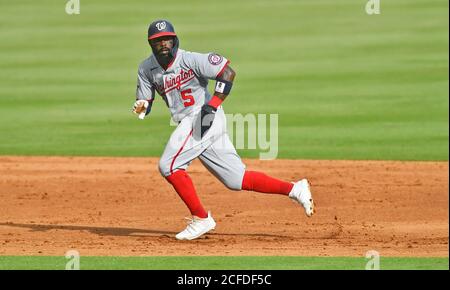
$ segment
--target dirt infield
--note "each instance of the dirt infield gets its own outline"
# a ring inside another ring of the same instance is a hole
[[[183,217],[188,216],[188,212],[181,200],[158,172],[156,158],[74,158],[52,157],[0,157],[0,255],[63,255],[68,249],[77,249],[81,255],[131,256],[152,255],[267,255],[330,256],[362,256],[369,250],[376,250],[385,256],[425,256],[448,257],[449,223],[448,162],[319,161],[279,160],[273,161],[245,160],[250,170],[260,170],[277,177],[293,181],[307,176],[311,181],[318,212],[312,219],[306,218],[301,207],[284,196],[230,191],[223,186],[197,161],[192,164],[189,171],[206,208],[211,210],[218,224],[214,232],[199,240],[188,242],[175,241],[174,235],[185,227]]]

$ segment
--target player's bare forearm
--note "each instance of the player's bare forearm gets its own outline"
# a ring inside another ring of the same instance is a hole
[[[219,78],[217,79],[219,80],[223,80],[228,82],[233,83],[236,74],[235,72],[231,67],[227,65],[226,67]],[[214,93],[214,95],[221,99],[223,101],[229,95],[224,93],[218,92],[217,89]]]

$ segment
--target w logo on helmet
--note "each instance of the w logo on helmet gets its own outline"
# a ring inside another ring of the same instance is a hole
[[[159,31],[164,30],[166,27],[166,22],[160,22],[155,24],[157,25],[156,26]]]
[[[172,36],[176,38],[176,34],[173,25],[168,21],[164,19],[160,19],[153,22],[149,25],[148,32],[148,40],[156,39],[156,38],[164,36]]]

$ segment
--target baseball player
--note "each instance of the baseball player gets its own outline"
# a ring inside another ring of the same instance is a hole
[[[246,170],[246,168],[230,140],[226,130],[226,118],[221,104],[231,92],[236,73],[229,65],[230,61],[215,52],[205,54],[186,51],[179,48],[179,40],[172,24],[166,20],[158,20],[150,24],[148,31],[148,38],[153,54],[139,65],[136,95],[133,111],[142,119],[150,113],[156,92],[163,98],[171,113],[173,119],[178,125],[173,132],[159,161],[159,171],[173,187],[189,209],[192,217],[187,227],[175,236],[179,240],[193,240],[214,229],[216,224],[210,212],[206,211],[199,199],[191,179],[186,171],[192,160],[199,158],[203,165],[227,187],[232,190],[245,190],[265,193],[285,195],[302,205],[308,218],[315,212],[314,204],[307,179],[303,179],[294,183],[282,181],[260,172]],[[207,88],[209,80],[215,81],[215,89],[212,97]]]

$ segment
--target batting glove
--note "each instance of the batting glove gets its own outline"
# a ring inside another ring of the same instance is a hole
[[[206,104],[202,106],[200,118],[201,124],[201,138],[205,135],[212,125],[212,124],[214,120],[217,109],[212,106]]]
[[[133,113],[138,114],[139,119],[144,119],[147,114],[150,113],[151,106],[150,105],[149,101],[145,100],[138,100],[134,103],[133,108]]]

